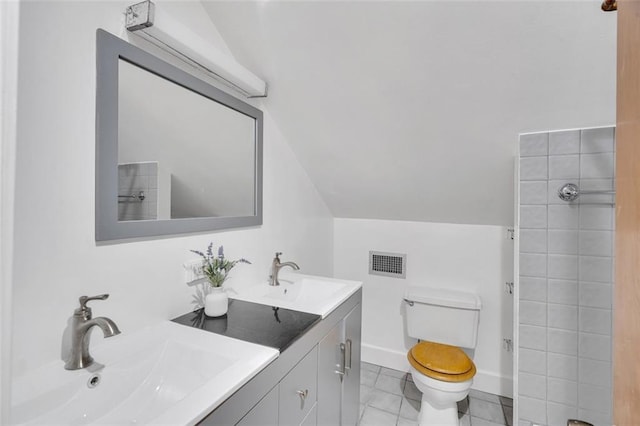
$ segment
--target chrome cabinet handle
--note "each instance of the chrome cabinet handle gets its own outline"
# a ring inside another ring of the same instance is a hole
[[[304,409],[304,406],[306,398],[308,395],[308,389],[304,389],[306,390],[299,390],[296,392],[300,397],[300,408],[301,410]]]
[[[339,365],[338,363],[338,368],[339,369],[334,372],[339,375],[342,382],[343,377],[346,373],[345,367],[346,361],[346,346],[344,343],[340,343],[339,347],[340,351],[341,361]]]
[[[346,341],[345,356],[345,370],[350,370],[352,367],[352,343],[351,339],[347,339]]]

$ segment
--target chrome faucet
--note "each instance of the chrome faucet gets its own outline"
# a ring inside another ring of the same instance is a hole
[[[293,262],[287,262],[281,263],[279,256],[282,255],[282,252],[276,252],[272,264],[271,273],[270,278],[269,285],[274,286],[279,286],[280,284],[278,280],[278,274],[281,268],[288,266],[295,270],[300,270],[299,266]]]
[[[92,309],[86,306],[87,302],[93,300],[104,300],[108,298],[109,294],[105,294],[92,297],[82,296],[79,299],[80,307],[74,311],[71,323],[71,351],[70,356],[65,365],[65,369],[70,370],[75,370],[85,368],[91,365],[94,361],[89,352],[89,347],[90,331],[94,326],[98,326],[103,332],[105,337],[110,337],[121,333],[116,325],[111,319],[104,317],[92,318]]]

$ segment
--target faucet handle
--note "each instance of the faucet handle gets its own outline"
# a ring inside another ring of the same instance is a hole
[[[77,310],[79,313],[85,311],[89,311],[90,313],[90,308],[86,306],[87,302],[91,301],[92,300],[104,300],[108,298],[110,294],[104,294],[100,295],[90,297],[88,296],[83,296],[79,297],[80,308]]]
[[[276,252],[275,255],[275,260],[276,258],[279,262],[280,260],[279,256],[283,254],[282,252]]]

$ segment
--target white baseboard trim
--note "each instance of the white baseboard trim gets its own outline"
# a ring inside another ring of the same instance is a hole
[[[409,372],[409,363],[406,357],[406,352],[402,352],[364,343],[361,345],[361,355],[362,361],[405,372]],[[498,375],[498,374],[482,370],[478,370],[474,378],[473,389],[498,395],[512,397],[513,393],[513,382],[512,378]]]

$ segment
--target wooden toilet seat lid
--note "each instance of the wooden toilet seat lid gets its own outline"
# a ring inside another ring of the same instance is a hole
[[[414,346],[408,353],[407,356],[410,363],[416,370],[429,377],[439,380],[451,382],[460,382],[468,380],[475,376],[476,370],[474,363],[460,348],[453,346],[426,341],[422,341]]]

